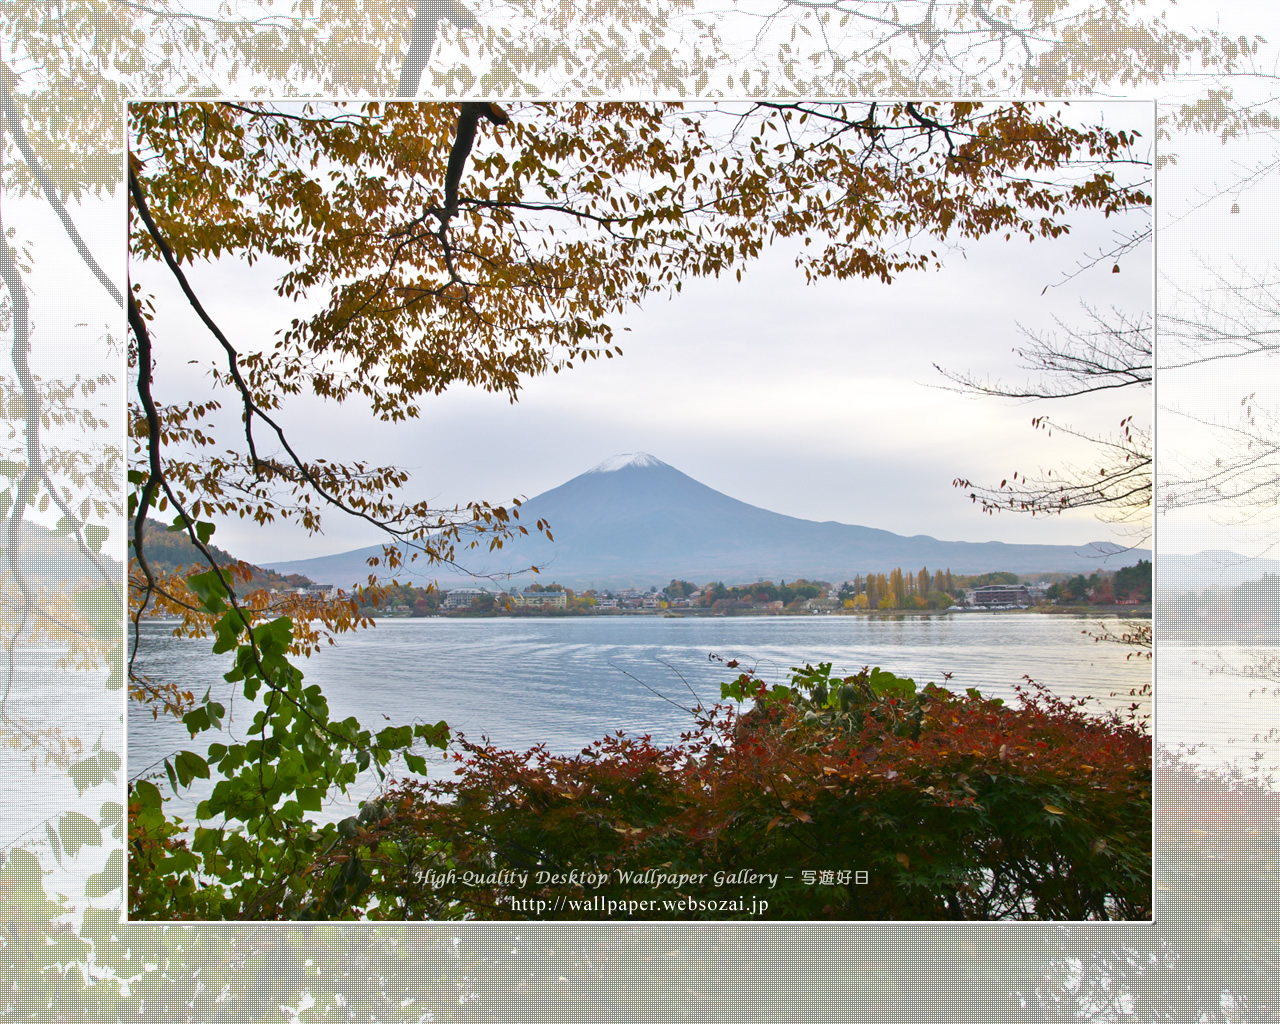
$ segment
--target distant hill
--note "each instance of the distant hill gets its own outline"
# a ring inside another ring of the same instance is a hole
[[[1206,550],[1193,555],[1161,554],[1156,568],[1158,589],[1162,592],[1196,591],[1216,587],[1232,587],[1259,580],[1266,574],[1280,575],[1280,560],[1250,557],[1226,550]]]
[[[120,562],[108,554],[109,546],[105,544],[92,558],[82,551],[74,539],[37,524],[22,522],[16,532],[16,543],[13,551],[6,550],[9,541],[8,528],[0,528],[0,552],[6,569],[11,568],[10,559],[19,567],[26,581],[37,586],[52,588],[89,584],[101,584],[106,580],[117,582],[121,577]]]
[[[171,572],[190,566],[208,567],[203,557],[185,532],[170,531],[163,525],[149,519],[145,521],[143,542],[148,564],[155,570]],[[264,567],[254,566],[250,586],[254,589],[278,589],[303,587],[313,582],[303,574],[278,572]],[[240,560],[222,548],[209,544],[209,549],[218,565],[234,565]],[[128,548],[129,558],[134,558],[133,524],[130,523]]]
[[[1151,553],[1104,542],[1081,547],[945,541],[922,535],[906,537],[883,530],[834,522],[816,522],[778,514],[746,503],[712,489],[648,454],[618,455],[523,504],[520,522],[530,525],[541,517],[550,522],[555,543],[538,536],[521,537],[497,552],[473,552],[462,559],[470,571],[488,574],[515,572],[533,563],[544,566],[540,579],[576,588],[662,585],[673,578],[733,582],[800,577],[837,581],[870,571],[887,572],[896,567],[946,569],[962,574],[994,571],[1090,573],[1134,564]],[[378,545],[339,554],[267,565],[280,573],[303,573],[318,582],[349,586],[368,577],[367,557],[381,553]],[[396,574],[401,581],[414,582],[438,576],[443,587],[464,583],[465,576],[413,566]]]

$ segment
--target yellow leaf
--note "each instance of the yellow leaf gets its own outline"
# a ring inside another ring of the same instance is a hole
[[[1062,815],[1066,813],[1063,809],[1055,805],[1046,803],[1043,806],[1048,813],[1056,815]]]
[[[903,868],[910,869],[910,861],[908,856],[904,853],[895,853],[895,859],[905,867]]]

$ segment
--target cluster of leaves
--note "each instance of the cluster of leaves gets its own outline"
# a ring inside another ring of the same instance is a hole
[[[244,742],[211,742],[203,755],[185,749],[164,761],[164,771],[174,793],[218,773],[209,795],[196,806],[197,824],[188,836],[181,819],[166,816],[159,787],[142,775],[130,782],[128,811],[130,862],[128,897],[131,917],[138,919],[288,919],[311,916],[339,916],[348,899],[351,877],[339,870],[315,876],[316,855],[339,842],[339,827],[331,823],[321,826],[310,818],[332,794],[345,793],[360,773],[371,768],[380,775],[397,754],[411,771],[426,772],[425,760],[412,749],[417,741],[443,748],[449,735],[445,724],[387,727],[374,735],[353,717],[333,721],[319,685],[303,686],[303,673],[286,658],[293,644],[293,621],[283,616],[255,625],[234,600],[221,574],[215,569],[185,578],[186,585],[213,619],[214,654],[235,651],[234,665],[224,678],[239,685],[246,701],[258,702]],[[226,707],[208,694],[181,716],[193,739],[205,731],[220,735]],[[307,902],[317,885],[328,887],[315,904]]]
[[[987,108],[981,104],[852,106],[758,104],[745,113],[640,103],[519,107],[506,125],[478,144],[467,189],[448,177],[456,115],[453,105],[357,105],[355,109],[190,103],[140,105],[131,110],[130,130],[152,210],[179,263],[235,252],[290,261],[278,292],[291,297],[325,285],[333,298],[317,317],[294,323],[273,352],[245,357],[248,382],[263,403],[308,384],[327,397],[363,393],[383,418],[415,416],[417,398],[457,381],[515,394],[520,376],[615,351],[606,316],[693,275],[720,274],[776,237],[826,236],[826,243],[800,259],[810,276],[890,276],[937,263],[934,250],[898,244],[920,230],[926,239],[1003,233],[1046,238],[1069,230],[1062,216],[1070,206],[1114,213],[1151,203],[1142,183],[1120,182],[1116,169],[1132,158],[1135,132],[1070,127],[1057,114],[1023,103]],[[153,239],[135,222],[131,250],[143,258],[158,256]],[[720,137],[745,130],[741,142]]]
[[[321,869],[360,858],[368,863],[377,916],[411,919],[528,917],[528,904],[511,905],[510,896],[552,901],[565,895],[622,899],[727,898],[741,893],[705,886],[648,885],[626,880],[624,873],[704,874],[745,869],[779,875],[778,886],[768,892],[768,916],[782,920],[1144,919],[1151,913],[1151,741],[1142,722],[1086,712],[1028,682],[1015,709],[971,690],[962,696],[875,669],[835,681],[826,664],[794,671],[789,685],[764,686],[748,673],[722,687],[725,698],[755,702],[742,714],[729,704],[695,710],[697,726],[670,747],[618,734],[597,741],[574,757],[555,756],[542,745],[522,753],[459,740],[454,781],[404,781],[386,793],[381,823],[330,852]],[[609,875],[600,888],[536,883],[536,871],[565,875],[574,871]],[[805,871],[868,871],[867,884],[805,885]],[[529,885],[463,884],[464,873],[530,872]],[[426,842],[454,869],[455,882],[420,871]],[[636,917],[689,919],[752,915],[667,908]]]

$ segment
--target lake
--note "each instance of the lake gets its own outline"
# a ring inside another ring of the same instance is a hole
[[[1151,664],[1144,658],[1126,659],[1123,647],[1096,643],[1081,632],[1121,622],[1062,615],[969,613],[931,616],[869,617],[839,616],[697,617],[623,616],[467,619],[379,619],[376,628],[341,637],[337,645],[300,662],[308,682],[322,685],[335,719],[354,715],[368,728],[442,719],[474,741],[486,736],[497,746],[524,749],[544,741],[553,752],[571,754],[616,729],[670,743],[691,724],[688,706],[717,702],[721,685],[738,673],[708,658],[712,653],[753,668],[764,683],[785,683],[790,667],[830,660],[837,674],[852,674],[866,664],[959,691],[974,686],[987,695],[1011,698],[1026,674],[1062,696],[1090,696],[1103,708],[1124,708],[1134,700],[1128,693],[1151,680]],[[172,638],[169,624],[144,622],[136,669],[157,682],[176,680],[199,695],[209,686],[230,711],[229,731],[240,740],[253,714],[222,678],[231,656],[210,656],[211,641]],[[191,740],[182,725],[170,718],[153,721],[148,709],[129,704],[126,766],[131,777],[182,749],[203,750],[210,738]],[[325,818],[348,814],[344,803],[326,810]]]

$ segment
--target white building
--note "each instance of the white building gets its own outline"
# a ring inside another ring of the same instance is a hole
[[[998,584],[974,588],[970,597],[970,604],[975,607],[1029,607],[1032,602],[1031,594],[1027,586],[1021,584],[1013,585],[1002,585]]]
[[[465,587],[451,590],[444,595],[443,608],[447,610],[471,607],[473,599],[489,593],[483,589]]]

